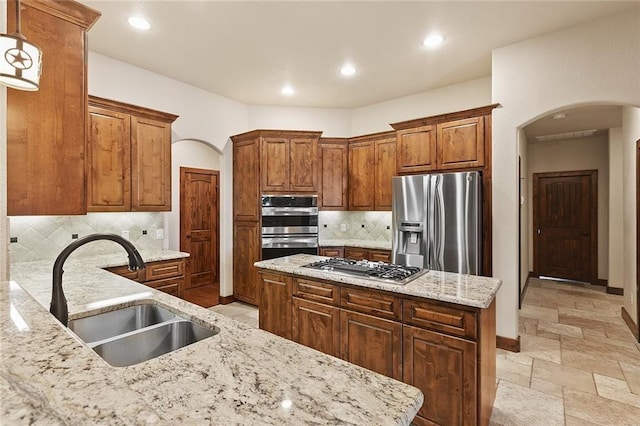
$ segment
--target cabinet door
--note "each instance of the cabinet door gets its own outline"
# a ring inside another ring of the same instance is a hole
[[[323,247],[319,248],[319,255],[321,256],[334,257],[344,257],[344,248],[342,247]]]
[[[259,279],[257,271],[253,264],[260,260],[260,231],[258,222],[237,222],[234,224],[233,265],[233,284],[234,298],[241,301],[254,305],[258,305],[258,285]]]
[[[260,277],[259,320],[259,328],[266,331],[276,334],[287,339],[291,339],[291,319],[292,309],[291,305],[292,285],[292,278],[283,275],[263,272]]]
[[[484,165],[484,117],[476,117],[444,123],[437,125],[437,131],[438,135],[437,139],[438,145],[437,151],[438,165],[438,169],[450,169],[480,167]]]
[[[403,381],[420,389],[424,395],[424,402],[416,419],[417,424],[458,425],[476,425],[476,360],[477,354],[476,343],[431,331],[409,326],[403,326]]]
[[[87,118],[86,53],[87,49],[85,29],[93,24],[100,14],[74,2],[33,2],[23,1],[21,8],[21,31],[28,40],[40,47],[43,53],[42,72],[39,91],[7,90],[6,124],[7,148],[6,166],[7,170],[7,215],[78,215],[86,213],[85,182],[85,151]],[[15,2],[5,2],[7,15],[7,34],[15,33]]]
[[[428,172],[436,169],[436,127],[432,125],[397,131],[396,136],[397,140],[396,144],[397,166],[397,170],[398,174],[418,173]]]
[[[369,250],[367,249],[351,247],[345,247],[344,250],[344,257],[350,259],[360,260],[365,259],[370,260],[368,259],[369,255]]]
[[[261,146],[261,162],[262,166],[261,170],[262,184],[262,188],[263,192],[285,192],[289,190],[289,151],[290,149],[289,140],[285,138],[263,138]]]
[[[291,191],[302,192],[317,192],[317,149],[318,143],[317,139],[309,138],[291,138],[289,144],[290,155],[289,188]]]
[[[392,210],[392,177],[396,175],[396,138],[389,138],[375,141],[375,187],[374,206],[375,210]]]
[[[171,211],[171,123],[131,116],[131,132],[132,176],[131,181],[132,211]]]
[[[233,143],[233,200],[234,220],[245,221],[258,221],[260,218],[259,214],[260,202],[260,148],[258,139],[245,141]]]
[[[347,361],[395,379],[402,380],[402,349],[401,342],[402,324],[395,322],[345,310],[340,310],[341,358]]]
[[[339,357],[340,329],[340,312],[339,308],[332,306],[313,302],[293,297],[292,340],[303,345],[307,346],[333,356]]]
[[[319,208],[322,210],[347,210],[348,206],[348,168],[347,163],[348,157],[346,144],[328,144],[320,143],[320,150],[321,174],[321,184],[319,198]]]
[[[144,284],[159,291],[172,295],[179,298],[183,297],[184,283],[184,278],[167,278],[169,279],[158,280],[146,282]]]
[[[87,211],[94,212],[131,211],[131,168],[130,115],[97,107],[89,106],[89,132],[87,144]]]
[[[374,174],[373,172],[375,163],[374,146],[373,141],[367,142],[355,143],[349,144],[349,210],[374,210]]]

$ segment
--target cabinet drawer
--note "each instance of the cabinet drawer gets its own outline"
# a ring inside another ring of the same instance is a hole
[[[390,263],[391,261],[391,252],[387,250],[373,250],[373,249],[369,251],[369,255],[368,260],[378,262],[383,262]]]
[[[402,320],[401,299],[390,295],[378,293],[370,291],[347,288],[341,288],[341,306],[352,310],[374,315],[379,317],[396,320]]]
[[[410,324],[421,327],[454,335],[471,339],[476,339],[477,335],[477,319],[475,313],[423,301],[417,301],[404,299],[403,311],[404,322]]]
[[[173,295],[177,297],[182,297],[184,285],[184,278],[169,278],[167,279],[151,281],[144,283],[146,285],[157,290]]]
[[[174,261],[170,261],[156,262],[147,264],[145,269],[146,273],[146,280],[148,281],[174,277],[183,276],[184,274],[184,268],[185,264],[184,260],[178,260]]]
[[[362,248],[346,247],[345,248],[344,250],[345,258],[358,260],[367,259],[370,250]]]
[[[293,290],[293,295],[302,298],[332,305],[338,305],[340,296],[339,288],[333,285],[304,279],[294,279]]]
[[[321,256],[334,257],[344,257],[344,248],[342,247],[326,247],[322,248],[319,248],[319,255]]]
[[[106,268],[106,270],[113,273],[118,275],[135,281],[140,282],[144,281],[144,272],[138,271],[139,270],[134,271],[130,271],[128,266],[120,266],[116,267]]]

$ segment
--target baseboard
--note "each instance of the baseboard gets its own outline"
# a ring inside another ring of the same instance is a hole
[[[519,303],[519,309],[523,308],[522,307],[523,302],[526,295],[526,292],[528,288],[530,277],[531,279],[531,272],[529,272],[529,274],[526,279],[524,287],[521,292],[520,294]]]
[[[233,295],[229,296],[220,296],[219,299],[219,303],[223,305],[229,304],[235,301],[235,299]]]
[[[520,336],[517,337],[517,339],[513,339],[500,336],[496,336],[496,348],[506,350],[512,352],[520,352]]]
[[[638,342],[640,342],[639,332],[638,325],[634,322],[632,318],[625,309],[623,306],[621,309],[622,318],[633,334]]]
[[[538,278],[539,276],[536,272],[532,271],[529,271],[528,276],[528,278]]]
[[[607,286],[606,291],[606,293],[616,295],[624,296],[624,289],[622,288],[611,287]]]
[[[604,279],[597,279],[591,284],[601,286],[608,287],[608,280]]]

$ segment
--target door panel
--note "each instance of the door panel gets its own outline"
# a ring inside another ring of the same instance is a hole
[[[316,183],[317,177],[317,139],[292,138],[290,141],[290,182],[289,189],[292,191],[308,191],[312,192],[317,191],[317,187]]]
[[[263,138],[261,150],[262,154],[262,168],[261,172],[262,176],[262,188],[263,192],[276,191],[289,191],[289,151],[290,149],[289,140],[285,138]]]
[[[392,177],[396,175],[396,138],[389,138],[375,141],[375,183],[374,187],[375,195],[375,210],[392,210]]]
[[[348,148],[349,156],[349,210],[374,210],[374,174],[373,172],[375,163],[373,142],[351,143]]]
[[[132,184],[132,211],[171,211],[171,147],[169,142],[171,138],[171,124],[164,122],[131,116]]]

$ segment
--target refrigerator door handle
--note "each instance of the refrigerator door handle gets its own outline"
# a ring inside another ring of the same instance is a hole
[[[445,210],[443,193],[442,188],[442,175],[435,175],[435,193],[434,199],[435,203],[434,216],[434,246],[434,261],[437,270],[444,270],[444,252],[445,230]]]
[[[464,214],[463,237],[462,239],[464,247],[462,248],[463,254],[464,264],[460,266],[462,267],[460,273],[469,274],[471,273],[470,267],[469,254],[469,240],[468,242],[469,234],[470,218],[471,196],[471,178],[465,178],[465,191]]]

